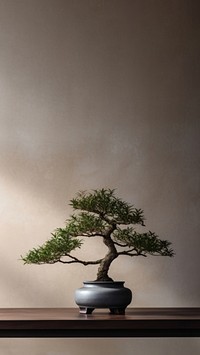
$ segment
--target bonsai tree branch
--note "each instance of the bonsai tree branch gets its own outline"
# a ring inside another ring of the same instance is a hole
[[[127,251],[121,251],[123,252],[119,252],[118,255],[118,256],[122,255],[131,256],[131,257],[136,256],[142,256],[146,257],[148,255],[139,252]]]
[[[84,266],[91,265],[96,265],[101,263],[102,261],[102,259],[100,259],[92,261],[87,261],[81,260],[69,254],[64,255],[69,258],[73,260],[65,260],[59,259],[58,261],[64,264],[68,264],[77,263],[83,264]]]
[[[76,237],[83,237],[87,238],[100,237],[104,237],[104,235],[100,233],[89,233],[91,234],[87,233],[83,233],[81,234],[77,234]]]

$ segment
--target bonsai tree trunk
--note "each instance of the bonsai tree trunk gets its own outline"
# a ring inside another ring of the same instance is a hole
[[[114,281],[108,275],[108,273],[110,266],[114,259],[118,258],[118,254],[115,246],[112,239],[111,239],[110,235],[106,235],[108,236],[103,237],[103,241],[106,246],[107,246],[109,250],[108,252],[101,262],[99,268],[98,267],[97,277],[96,281]]]

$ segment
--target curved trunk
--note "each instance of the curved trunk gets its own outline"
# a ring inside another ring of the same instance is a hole
[[[97,277],[96,281],[113,281],[112,278],[109,277],[108,274],[109,269],[112,262],[117,256],[114,256],[110,253],[108,253],[104,259],[102,261],[98,269],[97,276]]]
[[[110,236],[106,236],[108,237],[104,237],[103,240],[104,244],[108,247],[109,251],[101,262],[99,268],[98,267],[97,277],[96,281],[113,281],[108,275],[108,273],[110,266],[114,259],[118,258],[118,254],[114,244]]]

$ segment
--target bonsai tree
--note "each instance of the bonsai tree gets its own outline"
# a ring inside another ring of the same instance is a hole
[[[79,192],[70,202],[74,212],[66,222],[65,227],[56,229],[51,238],[42,245],[29,251],[22,259],[25,264],[51,264],[58,263],[68,264],[79,263],[83,265],[99,265],[97,274],[96,281],[113,281],[108,274],[111,263],[119,257],[123,256],[132,257],[136,256],[159,255],[172,257],[174,254],[169,241],[160,239],[155,233],[151,231],[140,233],[135,230],[136,225],[144,226],[144,217],[142,209],[138,209],[117,197],[114,190],[108,189],[102,189],[89,192]],[[108,249],[106,255],[102,258],[95,260],[82,260],[75,256],[74,251],[82,246],[84,238],[93,238],[95,237],[101,239]]]

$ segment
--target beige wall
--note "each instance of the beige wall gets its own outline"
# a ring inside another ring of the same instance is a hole
[[[118,195],[145,210],[147,228],[172,241],[176,252],[175,258],[142,258],[117,260],[110,271],[115,279],[124,279],[134,294],[132,306],[200,306],[199,264],[199,171],[200,165],[199,112],[199,24],[198,1],[170,0],[0,0],[0,206],[1,226],[0,249],[0,278],[1,282],[0,307],[63,307],[74,306],[74,291],[86,279],[94,279],[97,269],[78,266],[24,266],[19,259],[27,250],[45,241],[56,227],[62,226],[71,211],[67,203],[78,190],[104,187],[117,188]],[[196,355],[200,349],[200,343],[195,339],[126,340],[10,340],[0,339],[0,355],[26,354],[35,355],[101,354],[109,349],[112,354],[131,354],[144,355],[187,354]],[[91,256],[96,258],[97,251],[93,245],[89,250]]]

